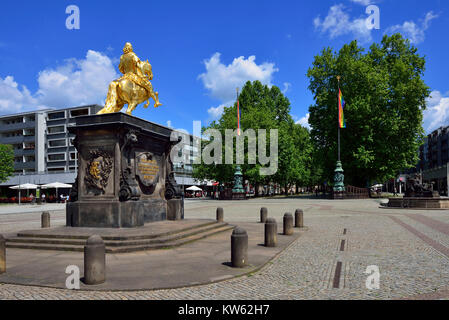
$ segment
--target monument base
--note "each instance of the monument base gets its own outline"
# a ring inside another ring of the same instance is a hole
[[[181,140],[172,141],[171,129],[120,112],[108,114],[82,116],[75,118],[75,125],[68,127],[69,132],[76,135],[73,144],[77,148],[79,165],[77,177],[70,194],[70,201],[67,205],[66,216],[66,225],[72,227],[117,228],[127,228],[142,227],[144,223],[162,221],[167,219],[170,211],[171,220],[178,220],[183,218],[183,213],[179,204],[167,206],[168,201],[180,197],[180,189],[175,180],[170,153],[173,146]]]
[[[66,210],[66,225],[73,227],[89,227],[112,228],[129,228],[143,226],[145,221],[145,214],[144,203],[141,201],[130,201],[126,202],[114,201],[89,201],[87,202],[81,201],[71,203],[67,203]]]
[[[167,201],[167,220],[172,220],[172,221],[185,219],[184,218],[184,211],[183,200],[181,199],[172,199]]]
[[[407,197],[402,198],[390,198],[386,208],[403,208],[407,209],[411,208],[424,209],[449,209],[449,198],[429,198]]]
[[[246,197],[246,193],[234,193],[233,191],[232,196],[232,200],[244,200],[248,199]]]

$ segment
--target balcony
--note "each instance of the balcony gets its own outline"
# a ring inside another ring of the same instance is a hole
[[[15,150],[14,151],[14,156],[31,156],[35,155],[35,150],[33,149],[17,149]]]
[[[30,129],[35,128],[35,121],[28,121],[30,122],[25,122],[10,124],[1,124],[0,127],[0,132],[5,132],[19,130],[26,129]]]
[[[15,162],[14,164],[14,168],[15,170],[30,169],[35,169],[35,161],[32,161],[28,162]]]

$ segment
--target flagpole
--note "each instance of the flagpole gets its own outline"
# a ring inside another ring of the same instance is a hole
[[[341,125],[340,118],[338,115],[338,159],[334,173],[333,199],[343,199],[345,196],[344,175],[344,171],[342,167],[340,155],[340,135]],[[338,85],[338,99],[337,97],[338,105],[338,113],[340,116],[340,89],[339,82],[341,77],[337,75]]]
[[[338,123],[338,161],[341,161],[340,154],[340,123]],[[340,87],[339,86],[340,76],[337,76],[338,83],[337,104],[339,100],[339,98]]]

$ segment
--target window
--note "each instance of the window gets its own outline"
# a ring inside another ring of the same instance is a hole
[[[48,168],[48,170],[47,168],[48,172],[64,172],[65,170],[65,168],[63,167],[58,167],[56,168]]]
[[[64,119],[65,117],[65,112],[63,111],[59,112],[49,113],[48,115],[48,119],[51,120]]]
[[[86,115],[90,114],[89,113],[89,109],[85,108],[87,109],[83,109],[71,110],[70,112],[70,116],[72,117],[76,117]]]
[[[35,162],[35,157],[33,156],[26,156],[25,158],[25,162]]]
[[[63,133],[65,132],[65,126],[63,125],[60,126],[48,127],[48,134],[52,134]]]
[[[63,147],[67,146],[66,139],[61,139],[57,140],[52,140],[48,141],[48,146],[51,147]]]
[[[34,150],[35,148],[35,143],[25,143],[25,145],[23,149],[26,150]]]
[[[33,129],[31,130],[24,130],[24,136],[35,136],[35,130]]]
[[[61,153],[59,154],[48,154],[48,161],[65,161],[65,153]]]
[[[70,160],[76,160],[77,159],[76,154],[75,152],[71,152],[70,155]]]

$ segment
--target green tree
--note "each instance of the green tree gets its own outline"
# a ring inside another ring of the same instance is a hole
[[[418,150],[423,138],[422,120],[427,98],[431,92],[422,79],[425,68],[425,58],[417,54],[417,49],[399,34],[385,36],[380,44],[373,43],[367,52],[354,41],[342,47],[338,53],[329,48],[324,49],[315,59],[307,74],[310,80],[309,88],[314,96],[315,104],[309,107],[310,114],[311,136],[325,178],[331,182],[337,156],[337,93],[338,87],[337,76],[341,76],[340,87],[346,102],[345,113],[347,128],[341,130],[341,157],[345,172],[345,183],[364,187],[372,181],[384,181],[395,176],[401,170],[416,165],[418,158]]]
[[[261,166],[256,154],[256,164],[248,164],[247,138],[244,151],[245,159],[245,164],[241,165],[244,178],[257,187],[261,184],[276,182],[285,187],[300,181],[308,181],[308,177],[304,176],[310,172],[305,168],[310,160],[306,153],[312,150],[307,129],[295,124],[290,114],[290,103],[277,86],[268,87],[257,81],[252,82],[248,81],[243,88],[239,96],[239,100],[241,112],[241,124],[242,130],[251,129],[255,130],[262,129],[267,129],[267,145],[266,150],[270,150],[269,145],[270,141],[269,137],[270,129],[277,129],[279,137],[278,144],[278,172],[271,176],[261,175],[259,170]],[[201,179],[212,179],[222,183],[232,182],[235,170],[235,165],[208,165],[194,165],[194,177]],[[214,128],[220,131],[223,138],[223,159],[225,159],[224,137],[226,129],[237,129],[237,107],[236,102],[233,106],[225,107],[220,119],[211,123],[207,128],[203,128],[203,130]],[[204,141],[201,145],[203,149],[209,142]],[[233,152],[235,164],[235,145]]]
[[[13,174],[14,170],[14,151],[12,146],[10,145],[1,145],[0,143],[0,182],[4,182],[7,181],[9,177]]]

